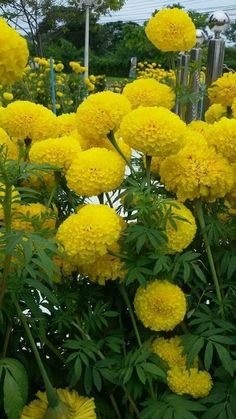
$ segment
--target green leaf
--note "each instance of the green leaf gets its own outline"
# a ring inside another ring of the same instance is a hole
[[[96,367],[93,367],[93,381],[98,391],[101,391],[102,385],[102,381],[101,376],[99,372]]]
[[[146,376],[144,372],[142,367],[138,365],[136,367],[136,371],[139,378],[142,383],[145,384],[146,382]]]
[[[27,278],[26,280],[25,278],[25,283],[29,285],[30,287],[34,288],[40,292],[43,296],[45,296],[48,300],[49,301],[54,304],[58,304],[57,298],[56,297],[54,293],[50,291],[48,287],[47,287],[39,281],[35,279],[31,278]]]
[[[232,376],[233,376],[234,372],[234,368],[232,359],[230,356],[229,352],[221,345],[217,343],[214,344],[216,345],[214,345],[217,351],[219,357],[221,361],[222,365],[227,372]]]
[[[160,368],[153,363],[147,362],[142,365],[142,366],[144,370],[154,376],[162,378],[164,380],[166,380],[166,373]]]
[[[204,363],[206,370],[209,370],[212,363],[213,353],[213,346],[211,342],[208,342],[206,346],[204,357]]]
[[[7,415],[8,419],[18,419],[20,418],[20,414],[25,404],[25,402],[22,397],[22,393],[19,385],[9,371],[6,371],[3,387],[4,395],[4,409]]]
[[[92,374],[91,369],[88,365],[85,370],[84,381],[84,387],[87,395],[88,393],[88,396],[91,392],[92,388]]]

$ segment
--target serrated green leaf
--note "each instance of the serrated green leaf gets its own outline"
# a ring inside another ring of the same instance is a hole
[[[228,372],[232,377],[234,373],[234,369],[232,359],[228,351],[221,345],[217,343],[214,344],[214,345],[217,351],[219,357],[221,361],[222,365],[227,372]]]
[[[4,409],[7,415],[8,419],[18,419],[20,418],[20,414],[25,404],[25,401],[23,400],[21,390],[19,385],[9,371],[7,370],[5,374],[3,387],[4,395]]]
[[[209,370],[211,366],[213,357],[213,346],[211,342],[208,342],[206,346],[204,357],[204,363],[206,370]]]

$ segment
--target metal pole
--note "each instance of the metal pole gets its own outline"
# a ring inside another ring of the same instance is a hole
[[[84,65],[87,69],[84,74],[84,77],[87,78],[89,73],[89,27],[90,21],[89,23],[90,15],[90,7],[91,6],[87,5],[85,7],[85,41],[84,60]]]
[[[53,59],[54,58],[50,57],[50,79],[51,91],[52,109],[53,113],[56,114],[56,88],[55,77],[54,66]]]
[[[186,122],[189,123],[193,120],[195,120],[199,119],[198,117],[199,95],[199,78],[202,55],[202,49],[200,48],[193,48],[190,53],[190,61],[193,66],[192,75],[190,72],[190,90],[193,95],[193,100],[189,103],[187,107],[187,111]]]
[[[185,91],[188,85],[188,73],[189,67],[190,55],[186,53],[180,53],[179,57],[177,61],[177,89],[180,89],[179,95],[180,94]],[[185,121],[186,104],[180,102],[178,98],[177,99],[175,108],[175,112]]]

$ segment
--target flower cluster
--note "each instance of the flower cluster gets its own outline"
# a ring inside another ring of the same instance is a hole
[[[175,80],[175,74],[174,70],[167,70],[163,68],[162,68],[160,64],[157,65],[155,62],[149,64],[146,60],[145,62],[139,62],[137,66],[137,74],[138,78],[152,78],[158,81],[159,82],[172,84]]]
[[[79,267],[81,273],[89,278],[91,281],[96,282],[100,285],[105,285],[106,281],[110,280],[114,281],[117,280],[121,280],[124,278],[125,274],[123,263],[119,257],[110,254],[106,254],[97,258],[94,263],[90,264],[85,264]]]
[[[132,108],[136,108],[140,106],[146,106],[150,107],[157,106],[162,106],[168,109],[172,109],[174,105],[175,101],[175,94],[173,90],[168,86],[166,84],[160,83],[154,79],[138,79],[133,82],[126,85],[123,91],[123,93],[129,100],[132,106]]]
[[[85,72],[86,72],[87,68],[83,66],[78,62],[72,61],[70,61],[69,64],[72,70],[77,74],[81,74]]]
[[[194,218],[190,210],[185,206],[179,202],[173,202],[174,206],[171,206],[171,217],[173,217],[171,221],[167,221],[166,229],[166,233],[168,241],[167,246],[167,253],[171,254],[173,253],[182,252],[193,240],[196,233],[196,223]]]
[[[206,371],[200,371],[196,368],[192,368],[188,369],[176,366],[176,367],[170,369],[167,374],[167,381],[170,388],[174,392],[180,395],[187,394],[185,395],[190,395],[194,398],[206,397],[211,390],[212,386],[212,380],[210,374]]]
[[[166,331],[173,330],[183,319],[186,313],[186,302],[185,295],[179,287],[167,281],[156,280],[148,284],[146,288],[140,287],[135,296],[134,305],[137,316],[144,325],[154,331]]]
[[[228,158],[232,163],[236,161],[236,119],[230,119],[223,117],[221,120],[213,124],[209,129],[206,136],[208,143],[216,148],[217,152],[221,153],[224,157]]]
[[[217,103],[213,103],[208,109],[205,113],[205,121],[210,124],[212,124],[217,121],[221,119],[224,115],[225,117],[227,113],[227,108],[221,104]]]
[[[175,337],[169,339],[161,338],[156,338],[152,343],[151,349],[153,353],[157,354],[162,360],[166,362],[169,369],[177,366],[178,367],[185,367],[187,362],[186,355],[184,355],[184,349],[181,338],[179,336],[175,336]]]
[[[209,100],[210,98],[211,103],[216,103],[221,104],[224,106],[231,106],[233,101],[236,96],[236,73],[225,73],[224,75],[216,80],[208,90]]]

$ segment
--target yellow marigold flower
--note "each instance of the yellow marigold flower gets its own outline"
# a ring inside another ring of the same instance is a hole
[[[154,331],[166,331],[173,330],[175,326],[182,321],[186,313],[186,302],[185,295],[179,287],[167,281],[156,280],[148,284],[146,288],[139,287],[136,293],[134,301],[134,305],[137,316],[144,325]]]
[[[210,393],[212,386],[212,380],[210,374],[206,371],[200,371],[196,368],[190,368],[189,370],[176,366],[168,371],[167,376],[167,381],[170,388],[174,393],[181,395],[185,394],[190,395],[194,398],[206,397]]]
[[[161,180],[165,185],[167,189],[175,193],[180,201],[184,201],[188,199],[192,200],[201,197],[210,202],[214,201],[218,198],[224,197],[229,192],[233,185],[233,171],[228,161],[213,149],[206,146],[193,146],[190,144],[186,146],[175,155],[167,157],[161,164],[160,170]]]
[[[155,16],[150,19],[146,27],[145,31],[148,38],[154,45],[154,46],[163,51],[183,51],[190,50],[196,43],[196,29],[194,24],[188,14],[182,10],[178,8],[174,8],[172,9],[168,8],[160,11],[155,14]]]
[[[51,111],[42,105],[33,103],[28,101],[15,101],[7,106],[4,110],[0,112],[0,126],[5,129],[9,136],[16,141],[20,140],[31,139],[33,142],[43,140],[57,133],[57,118]]]
[[[94,399],[81,396],[74,390],[64,389],[57,389],[57,394],[59,398],[60,402],[58,406],[54,408],[49,408],[48,405],[47,394],[39,391],[36,395],[37,395],[37,399],[33,401],[27,406],[25,406],[21,415],[20,419],[40,419],[49,418],[60,419],[64,418],[69,419],[96,419],[95,406]]]
[[[146,154],[152,156],[157,156],[161,158],[178,152],[182,145],[182,141],[186,128],[184,122],[176,115],[167,109],[162,107],[141,107],[134,110],[125,116],[121,124],[120,131],[122,137],[125,142],[133,148]]]
[[[84,275],[89,277],[92,282],[96,282],[100,285],[105,285],[106,281],[110,280],[114,281],[123,279],[125,275],[125,271],[123,268],[123,263],[120,258],[112,255],[106,254],[108,255],[101,256],[95,260],[95,262],[91,264],[87,264],[80,266],[80,272]]]
[[[77,130],[77,121],[76,114],[74,113],[66,113],[57,117],[58,125],[58,131],[60,136],[63,135],[68,135],[72,133],[70,132]]]
[[[62,63],[58,63],[57,65],[56,63],[55,70],[56,72],[60,72],[64,69],[64,65]]]
[[[236,207],[236,163],[232,163],[234,164],[231,164],[232,170],[233,168],[234,181],[233,185],[230,191],[226,196],[226,198],[229,202],[229,206],[233,208],[230,209],[235,209]],[[226,206],[228,206],[227,204]]]
[[[77,194],[88,197],[91,196],[98,195],[104,192],[108,192],[119,187],[124,178],[125,170],[125,164],[122,158],[115,152],[102,148],[93,148],[82,152],[75,158],[66,174],[67,183],[70,189],[74,190]]]
[[[64,96],[64,93],[60,91],[58,91],[57,90],[56,95],[60,98]]]
[[[208,95],[211,102],[212,103],[216,103],[221,104],[224,106],[231,106],[234,99],[235,99],[236,95],[236,73],[225,73],[224,75],[216,80],[208,90]]]
[[[186,357],[187,356],[183,354],[184,350],[184,349],[181,338],[179,336],[175,336],[175,337],[169,339],[161,338],[156,338],[153,342],[151,348],[152,352],[153,352],[159,356],[162,360],[166,362],[169,368],[178,367],[185,367],[187,362]]]
[[[204,135],[201,133],[197,131],[192,129],[189,124],[189,126],[187,128],[186,132],[183,139],[183,143],[184,145],[199,146],[199,147],[203,146],[207,146],[207,141]]]
[[[132,108],[136,108],[140,106],[147,106],[151,107],[156,106],[162,106],[168,109],[172,109],[174,105],[175,101],[175,94],[173,90],[168,86],[164,84],[160,83],[154,79],[138,79],[128,84],[124,87],[123,93],[129,100],[132,106]]]
[[[77,214],[74,214],[68,217],[60,226],[57,233],[57,238],[64,248],[66,256],[75,258],[79,265],[83,265],[88,263],[92,263],[100,256],[104,256],[108,251],[118,240],[120,236],[122,228],[120,222],[120,217],[116,214],[115,210],[110,208],[105,205],[98,205],[90,204],[81,208]]]
[[[73,272],[77,272],[78,270],[78,268],[74,260],[69,258],[57,256],[54,256],[53,259],[54,264],[60,269],[60,273],[59,274],[55,273],[54,277],[52,278],[53,282],[60,283],[62,282],[62,276],[66,276],[64,277],[70,276]]]
[[[100,138],[96,140],[92,140],[90,141],[80,136],[80,135],[74,132],[72,133],[73,137],[75,135],[79,135],[78,141],[79,141],[83,150],[88,150],[88,149],[96,147],[105,148],[109,150],[117,152],[113,145],[112,144],[108,139],[109,138]],[[117,144],[122,152],[126,157],[126,158],[130,160],[132,151],[129,145],[125,143],[120,135],[120,131],[117,131],[116,136],[115,134]]]
[[[0,82],[4,85],[13,83],[19,79],[23,77],[25,67],[28,61],[29,53],[26,40],[21,36],[20,36],[16,30],[12,28],[6,23],[4,19],[0,18]]]
[[[236,117],[236,96],[234,100],[233,99],[231,110],[232,108],[232,114],[235,119]]]
[[[61,108],[61,105],[57,103],[56,102],[55,108],[58,110]]]
[[[130,112],[131,106],[128,100],[125,96],[109,91],[104,91],[106,92],[97,93],[88,97],[77,109],[77,115],[78,131],[82,136],[91,140],[95,140],[106,137],[109,132],[117,130],[124,115]]]
[[[7,101],[9,101],[9,102],[13,100],[13,94],[8,92],[4,92],[3,94],[3,98]]]
[[[227,108],[221,104],[215,103],[211,105],[205,113],[205,119],[208,124],[212,124],[217,121],[218,121],[224,116],[226,116],[227,112]]]
[[[171,254],[174,253],[181,252],[187,247],[188,247],[194,238],[197,229],[195,219],[192,214],[190,210],[184,205],[182,203],[173,201],[176,206],[171,206],[171,215],[173,216],[173,220],[175,224],[176,228],[174,228],[170,221],[167,222],[166,229],[166,234],[168,239],[167,248],[167,253]],[[175,217],[181,218],[177,220]]]
[[[6,147],[7,151],[7,155],[8,159],[16,160],[18,157],[18,149],[17,145],[13,143],[5,131],[1,128],[0,129],[0,146],[1,148],[4,144]]]
[[[21,230],[31,232],[38,229],[37,228],[49,229],[51,230],[55,228],[56,221],[56,217],[54,213],[50,209],[39,203],[32,203],[28,205],[16,205],[13,212],[12,217],[12,228],[15,230]]]
[[[71,136],[64,136],[57,138],[52,138],[39,142],[35,143],[31,148],[29,156],[31,161],[40,164],[47,163],[53,166],[60,167],[67,171],[73,160],[79,156],[81,149],[79,142],[75,138]]]
[[[236,119],[229,119],[224,117],[219,121],[214,123],[209,129],[206,137],[209,145],[215,146],[216,150],[232,162],[236,162]]]
[[[87,69],[87,68],[80,65],[80,63],[72,61],[70,61],[69,64],[72,69],[76,74],[80,74],[86,71]]]
[[[195,120],[197,121],[192,121],[188,126],[191,130],[196,131],[198,132],[204,136],[206,136],[207,132],[208,132],[209,126],[206,122],[199,120]]]

